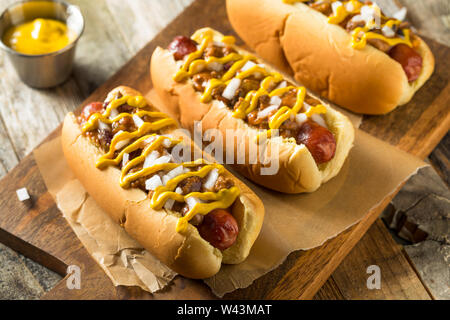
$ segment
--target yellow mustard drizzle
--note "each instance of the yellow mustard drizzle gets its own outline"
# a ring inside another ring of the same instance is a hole
[[[363,49],[366,45],[368,39],[379,39],[384,41],[391,46],[394,46],[398,44],[404,44],[412,47],[413,45],[410,36],[410,29],[403,29],[404,39],[398,36],[394,38],[390,38],[378,33],[369,31],[374,27],[374,23],[368,23],[363,27],[357,27],[352,32],[352,47],[356,49]],[[358,0],[350,0],[348,1],[342,1],[343,4],[336,9],[336,13],[327,18],[330,24],[338,24],[345,20],[349,14],[359,14],[363,4]],[[383,17],[389,20],[381,26],[382,29],[385,25],[390,28],[400,25],[401,21],[383,16]],[[281,0],[285,3],[292,4],[299,2],[305,3],[309,0]],[[353,6],[353,10],[348,11],[346,6],[350,2]],[[331,0],[332,3],[338,0]]]
[[[156,189],[151,198],[152,208],[157,210],[161,209],[166,201],[170,198],[176,201],[186,201],[190,197],[194,197],[206,201],[211,201],[213,202],[201,203],[196,203],[188,212],[184,217],[179,218],[176,228],[176,232],[181,232],[186,230],[188,223],[195,215],[200,214],[205,215],[215,209],[230,207],[240,193],[239,187],[234,186],[228,189],[223,189],[217,192],[192,192],[186,195],[182,195],[174,192],[179,182],[191,176],[196,176],[203,178],[214,168],[218,169],[219,174],[223,173],[224,169],[221,165],[213,163],[203,166],[199,171],[193,171],[182,174],[168,181],[166,186],[161,186]]]
[[[119,165],[125,153],[130,153],[139,149],[143,149],[140,155],[123,165],[120,178],[120,186],[127,189],[132,182],[142,177],[148,176],[157,172],[172,170],[180,166],[184,168],[194,168],[201,166],[200,170],[186,172],[167,181],[166,185],[157,187],[152,194],[150,205],[152,209],[161,210],[168,199],[172,199],[179,202],[185,202],[190,196],[205,201],[212,201],[205,203],[196,203],[187,213],[184,217],[179,218],[176,228],[176,232],[183,232],[187,229],[189,221],[197,214],[205,215],[215,209],[230,207],[241,192],[237,186],[215,192],[194,192],[184,195],[179,194],[174,191],[179,183],[189,177],[196,176],[203,178],[214,169],[218,170],[219,174],[224,172],[223,166],[213,163],[209,163],[202,158],[195,161],[180,163],[166,163],[156,164],[130,173],[131,169],[143,163],[149,154],[160,147],[165,140],[169,140],[172,147],[182,141],[162,135],[158,135],[154,132],[169,126],[176,125],[176,121],[170,118],[165,113],[140,110],[133,114],[140,117],[146,115],[158,119],[153,122],[144,122],[136,131],[116,133],[111,142],[109,151],[98,159],[96,163],[96,168],[102,168],[112,165]],[[104,112],[92,114],[82,128],[83,133],[96,129],[99,121],[109,124],[116,122],[125,117],[133,117],[131,113],[121,113],[112,119],[108,119],[112,111],[125,103],[138,109],[146,107],[145,99],[141,96],[125,96],[111,101]],[[114,159],[115,146],[122,141],[130,141],[136,139],[123,148]]]
[[[291,86],[268,91],[273,84],[281,83],[284,79],[280,73],[274,72],[269,72],[266,68],[256,64],[244,71],[238,72],[248,61],[257,61],[256,57],[249,55],[242,56],[236,53],[231,53],[222,58],[210,57],[206,60],[200,59],[208,45],[213,41],[213,32],[209,30],[200,34],[196,34],[195,38],[200,40],[200,45],[198,50],[189,54],[185,62],[175,75],[174,80],[180,82],[193,75],[199,70],[198,66],[204,66],[211,62],[215,62],[223,64],[233,61],[234,62],[228,71],[219,79],[214,78],[209,80],[207,85],[201,97],[201,102],[206,103],[212,101],[212,93],[215,88],[221,85],[228,85],[233,78],[242,80],[258,73],[264,77],[258,90],[253,90],[247,93],[244,99],[239,105],[233,113],[233,117],[243,119],[257,107],[258,100],[261,96],[266,95],[272,97],[284,94],[290,90],[297,90],[297,99],[293,109],[282,105],[269,121],[269,130],[267,130],[267,137],[271,137],[271,130],[279,128],[283,122],[299,113],[303,106],[307,90],[303,87],[295,87]],[[313,114],[322,114],[326,113],[326,108],[320,104],[311,108],[305,113],[308,118]],[[221,41],[227,43],[234,43],[234,38],[231,36],[224,36]]]
[[[366,45],[368,39],[379,39],[387,42],[390,46],[394,46],[398,44],[405,44],[412,48],[412,43],[410,37],[410,29],[403,29],[404,39],[399,37],[395,38],[389,38],[377,33],[373,32],[369,32],[367,27],[358,27],[353,30],[352,35],[352,46],[356,49],[363,49]],[[390,20],[384,25],[386,25],[392,21],[395,23],[396,21]],[[399,23],[401,21],[397,21]],[[362,37],[361,35],[362,32]]]

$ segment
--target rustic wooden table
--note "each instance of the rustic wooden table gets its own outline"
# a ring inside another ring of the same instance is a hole
[[[75,69],[70,79],[59,87],[49,90],[38,90],[32,89],[21,83],[4,54],[0,53],[0,178],[9,171],[61,122],[66,113],[73,110],[96,88],[105,81],[188,5],[193,0],[140,0],[128,1],[126,7],[122,0],[69,0],[81,8],[86,20],[85,32],[78,45]],[[433,297],[421,280],[402,247],[396,244],[382,222],[378,220],[333,274],[316,296],[317,299],[356,299],[360,298],[393,299],[428,299]],[[450,3],[446,0],[377,0],[386,11],[395,11],[399,4],[406,6],[409,10],[408,18],[421,33],[448,45],[450,44]],[[431,162],[448,183],[448,136],[436,149],[430,158]],[[367,290],[365,267],[374,264],[383,268],[383,287],[379,290]],[[34,271],[34,276],[41,285],[41,290],[28,290],[22,298],[37,297],[48,283],[39,278],[49,278],[49,284],[55,277],[24,259],[24,265]],[[4,269],[11,271],[5,263],[0,263],[0,298],[9,296],[5,293],[14,289],[2,287],[2,277],[5,273]],[[0,261],[13,261],[15,256],[9,250],[0,248]],[[31,275],[19,268],[9,277],[28,277]],[[0,11],[4,8],[14,0],[0,0]]]

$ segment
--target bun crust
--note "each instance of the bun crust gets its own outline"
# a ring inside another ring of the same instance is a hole
[[[200,279],[211,277],[219,271],[222,263],[236,264],[242,262],[248,256],[249,252],[261,229],[264,215],[264,208],[260,199],[244,184],[227,171],[223,174],[227,177],[231,178],[241,191],[240,195],[236,200],[231,209],[233,215],[238,223],[240,232],[234,245],[222,252],[212,246],[199,235],[197,228],[190,224],[185,232],[181,233],[176,232],[178,217],[175,212],[166,209],[158,210],[151,209],[150,201],[141,189],[124,189],[119,186],[120,170],[115,167],[110,167],[100,170],[95,167],[95,162],[103,153],[84,136],[74,114],[70,112],[65,118],[62,131],[62,145],[65,157],[70,167],[87,191],[112,219],[123,226],[127,232],[147,250],[173,270],[186,277]],[[137,91],[126,87],[119,87],[110,92],[106,101],[110,100],[119,92],[125,95],[141,95]]]
[[[423,59],[422,73],[416,81],[409,83],[401,65],[386,54],[370,45],[361,50],[351,48],[351,35],[340,26],[328,23],[326,16],[302,3],[286,4],[279,0],[227,0],[227,11],[231,24],[240,37],[263,58],[294,76],[296,80],[303,84],[316,93],[354,112],[366,114],[384,114],[410,101],[415,92],[428,80],[434,69],[434,58],[429,48],[421,38],[418,50]]]
[[[151,64],[151,74],[154,87],[161,99],[166,102],[167,111],[180,122],[182,126],[193,131],[194,121],[202,121],[202,129],[218,129],[222,132],[224,150],[229,154],[233,154],[235,159],[233,168],[248,178],[257,183],[271,189],[286,193],[312,192],[318,189],[320,185],[338,174],[352,146],[354,138],[354,129],[349,119],[326,104],[327,112],[324,117],[329,129],[334,135],[337,143],[335,156],[331,161],[318,166],[307,148],[303,145],[297,145],[293,139],[274,138],[266,140],[266,147],[269,155],[272,150],[279,156],[279,169],[276,174],[268,175],[261,175],[261,168],[268,168],[259,161],[253,165],[248,158],[249,150],[256,150],[257,130],[247,125],[245,121],[233,117],[231,112],[226,108],[221,107],[215,100],[207,104],[200,102],[200,94],[194,90],[190,80],[180,84],[172,79],[178,68],[171,52],[158,47],[152,55]],[[226,144],[226,129],[239,132],[238,143]],[[238,150],[245,150],[245,164],[237,164]],[[223,36],[215,31],[215,40],[220,40]],[[246,53],[241,48],[235,47],[240,53]]]

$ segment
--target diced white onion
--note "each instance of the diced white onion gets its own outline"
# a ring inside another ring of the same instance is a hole
[[[167,198],[165,205],[164,203],[164,208],[168,210],[172,210],[172,208],[175,202],[176,201],[170,198],[168,200]]]
[[[263,68],[267,67],[264,65],[266,64],[261,63],[257,65],[260,67]]]
[[[144,142],[145,144],[149,144],[155,140],[155,139],[159,137],[158,135],[154,135],[156,136],[151,136],[145,139]]]
[[[30,199],[30,197],[26,188],[16,189],[17,198],[18,196],[19,201],[24,201]]]
[[[164,139],[162,143],[162,144],[165,148],[169,148],[170,147],[172,143],[170,139]]]
[[[307,117],[306,114],[302,113],[300,113],[296,115],[296,122],[301,125],[302,124],[307,121]]]
[[[382,27],[382,31],[383,35],[389,38],[391,38],[395,36],[395,33],[392,29],[386,25]]]
[[[351,12],[355,9],[352,2],[348,1],[350,2],[347,2],[345,6],[346,6],[346,11]]]
[[[144,122],[139,116],[135,115],[133,115],[132,118],[137,128],[142,127],[140,126],[144,124]]]
[[[163,177],[163,183],[166,185],[168,181],[184,173],[183,166],[179,166],[170,171],[164,176]]]
[[[291,114],[290,116],[290,120],[292,121],[296,121],[295,120],[296,115],[295,114]]]
[[[334,16],[335,15],[337,14],[337,9],[342,6],[343,6],[343,3],[340,1],[336,1],[332,3],[332,8]]]
[[[241,80],[237,78],[233,78],[229,83],[225,89],[222,94],[223,97],[229,100],[233,99],[240,85],[241,81]]]
[[[115,109],[111,109],[109,119],[113,119],[119,115],[119,114],[118,110],[114,108]]]
[[[218,169],[214,169],[209,172],[211,173],[209,173],[205,183],[204,182],[204,186],[207,190],[211,190],[214,186],[218,178],[219,174]]]
[[[124,166],[128,163],[129,159],[129,155],[128,153],[124,153],[122,160],[122,166]]]
[[[186,203],[188,204],[190,211],[197,203],[201,203],[204,202],[199,199],[195,197],[189,197],[186,199]]]
[[[361,6],[360,13],[363,18],[368,17],[373,17],[374,12],[373,8],[368,5]]]
[[[273,111],[278,109],[278,106],[274,105],[272,105],[268,107],[257,113],[257,118],[261,118],[259,119],[266,118]]]
[[[287,86],[287,82],[286,81],[282,81],[276,88],[277,89],[283,88]]]
[[[159,175],[153,175],[153,176],[145,181],[145,186],[146,190],[154,190],[158,187],[163,185],[163,184]]]
[[[280,97],[276,96],[272,96],[274,97],[271,97],[270,101],[270,105],[280,106],[282,101]]]
[[[167,155],[163,156],[162,156],[153,161],[153,165],[168,163],[171,161],[171,156]]]
[[[215,41],[212,43],[216,46],[221,47],[225,47],[225,44],[222,42]]]
[[[317,114],[313,114],[311,117],[311,119],[317,123],[321,126],[327,128],[326,122],[325,121],[321,115]]]
[[[217,62],[210,62],[207,67],[209,70],[213,70],[214,71],[219,72],[223,70],[223,65]]]
[[[152,151],[151,153],[146,156],[143,166],[143,168],[151,167],[156,159],[159,157],[159,152],[157,151]]]
[[[274,114],[272,115],[268,118],[269,123],[271,121],[272,121],[275,116],[275,114]]]
[[[357,22],[366,21],[364,20],[362,15],[358,14],[358,15],[353,16],[351,20],[353,22]]]
[[[396,20],[404,21],[406,17],[407,13],[407,9],[408,8],[404,7],[402,8],[393,15],[393,18],[398,19]]]
[[[201,64],[197,64],[193,65],[193,71],[192,69],[193,74],[199,73],[203,71],[205,68],[205,64],[203,63]]]
[[[183,169],[185,174],[186,173],[187,173],[191,171],[189,168],[185,168]]]
[[[122,140],[116,143],[115,148],[115,150],[119,150],[126,146],[129,143],[130,139],[124,139],[126,140]]]
[[[179,166],[175,168],[167,173],[167,175],[171,177],[172,178],[174,178],[184,173],[184,168],[183,166]]]
[[[241,68],[241,72],[244,71],[245,71],[255,66],[256,65],[255,63],[251,61],[247,61],[245,65]]]
[[[371,22],[378,17],[379,17],[379,15],[376,9],[377,8],[378,8],[374,3],[373,7],[368,5],[366,5],[362,6],[360,12],[362,22],[363,20],[367,24]],[[355,15],[354,19],[356,17]]]
[[[98,121],[98,127],[100,130],[111,131],[111,129],[110,125],[103,122],[99,120]]]
[[[223,108],[227,108],[226,104],[222,101],[219,101],[218,104],[218,108],[223,109]]]
[[[305,102],[304,101],[303,106],[305,110],[305,112],[308,112],[311,107],[311,105]]]
[[[182,189],[179,187],[178,186],[175,190],[176,193],[181,194],[183,193]]]

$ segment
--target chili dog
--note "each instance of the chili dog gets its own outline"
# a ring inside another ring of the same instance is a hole
[[[421,38],[412,31],[408,23],[403,21],[406,15],[406,9],[399,11],[394,18],[387,17],[374,1],[300,0],[227,0],[227,12],[232,26],[242,39],[263,58],[287,73],[316,93],[354,112],[366,114],[384,114],[410,101],[417,90],[429,79],[434,69],[434,58],[429,48]]]
[[[151,62],[151,75],[156,92],[166,103],[167,111],[179,121],[183,127],[193,130],[193,122],[201,120],[203,129],[217,128],[222,134],[224,151],[235,156],[234,168],[244,175],[257,183],[274,190],[289,193],[312,192],[339,172],[351,148],[354,137],[354,129],[348,118],[307,93],[305,87],[298,87],[255,57],[234,45],[234,38],[208,28],[198,30],[191,38],[177,36],[167,49],[157,48],[153,54]],[[263,175],[261,169],[268,167],[259,159],[255,164],[250,161],[250,150],[256,150],[252,147],[262,141],[266,149],[275,152],[279,162],[279,169],[275,174]],[[227,129],[239,133],[238,143],[231,143],[226,142]],[[245,153],[245,161],[240,165],[238,159],[240,149]],[[280,136],[271,136],[277,129]],[[268,139],[258,140],[264,134]]]
[[[174,156],[175,148],[188,145],[194,147],[191,141],[174,131],[177,127],[176,121],[165,114],[157,111],[136,90],[121,86],[109,93],[104,103],[94,102],[85,106],[77,118],[72,112],[66,116],[62,131],[62,144],[64,153],[69,165],[86,190],[104,210],[147,250],[176,272],[190,278],[208,278],[218,272],[222,263],[235,264],[242,262],[247,256],[261,228],[264,214],[262,202],[251,190],[220,165],[201,158],[192,158],[194,152],[184,152],[182,161]]]

